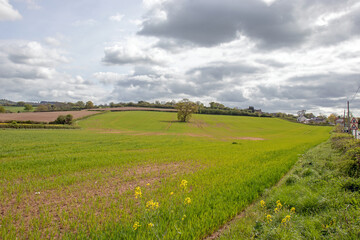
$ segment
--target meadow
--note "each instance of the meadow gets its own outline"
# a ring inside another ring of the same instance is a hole
[[[176,113],[136,111],[138,112],[110,112],[90,117],[77,123],[82,129],[67,130],[11,129],[0,130],[0,238],[5,239],[25,238],[32,239],[46,238],[83,239],[93,238],[102,239],[202,239],[220,227],[261,196],[264,191],[278,182],[289,170],[304,152],[327,139],[331,128],[304,125],[273,118],[261,118],[209,115],[195,115],[189,123],[176,122]]]

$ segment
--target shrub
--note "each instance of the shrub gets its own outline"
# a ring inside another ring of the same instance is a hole
[[[66,115],[67,116],[63,115],[59,115],[57,119],[53,122],[50,123],[54,124],[66,124],[71,125],[73,122],[73,116],[70,114]]]

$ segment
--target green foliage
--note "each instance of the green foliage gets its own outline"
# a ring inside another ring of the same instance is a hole
[[[30,111],[33,110],[33,106],[29,104],[25,104],[24,106],[24,110],[26,111]]]
[[[187,99],[183,99],[183,100],[178,102],[175,107],[178,111],[177,113],[177,117],[180,122],[188,122],[191,118],[193,113],[196,113],[198,110],[198,106],[194,103],[190,101]]]
[[[95,108],[94,107],[94,105],[92,101],[87,101],[85,107],[87,109]]]
[[[46,105],[42,104],[38,106],[37,107],[35,111],[38,112],[43,112],[50,111],[49,105]]]
[[[64,124],[71,125],[73,122],[73,116],[70,114],[66,115],[67,116],[63,115],[59,115],[55,121],[51,123],[56,124]]]
[[[109,112],[88,118],[79,122],[80,130],[11,129],[1,130],[0,144],[3,148],[0,152],[0,201],[5,210],[0,221],[0,239],[34,239],[53,238],[76,239],[151,239],[150,233],[132,230],[135,221],[142,222],[145,216],[151,216],[156,221],[158,233],[166,233],[164,239],[201,239],[221,226],[251,203],[268,188],[275,184],[291,167],[297,160],[299,154],[327,139],[331,128],[300,125],[274,118],[261,118],[212,115],[195,115],[189,124],[178,123],[176,113],[148,112]],[[146,190],[147,198],[160,203],[157,215],[146,215],[134,198],[134,189],[137,185]],[[182,195],[178,192],[179,182],[185,178],[190,184],[185,197],[191,198],[191,204],[184,208]],[[304,206],[303,211],[327,204],[312,204],[317,197],[313,197]],[[181,234],[173,228],[175,216],[181,224]],[[262,138],[266,140],[252,141],[241,137]],[[183,210],[187,220],[179,219]],[[175,199],[168,198],[173,190]],[[284,200],[282,204],[295,205]],[[38,202],[46,203],[39,208]],[[235,140],[239,144],[232,144]]]
[[[0,113],[5,113],[5,108],[4,107],[0,105]]]

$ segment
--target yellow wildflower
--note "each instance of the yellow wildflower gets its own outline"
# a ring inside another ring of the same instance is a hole
[[[174,193],[175,192],[170,192],[170,195],[173,195]]]
[[[136,230],[140,227],[142,226],[138,223],[140,222],[135,222],[133,226],[133,230],[135,231]]]
[[[274,210],[275,213],[279,212],[279,210],[280,209],[276,208]]]
[[[143,196],[142,195],[141,188],[140,187],[136,187],[135,190],[135,195],[134,193],[135,197],[136,198]]]
[[[187,198],[186,197],[184,201],[185,205],[186,205],[191,203],[191,199],[188,197]]]
[[[155,225],[153,223],[149,223],[148,226],[149,227],[153,227]]]
[[[266,221],[269,222],[273,221],[272,220],[272,216],[271,215],[267,215],[266,217]]]
[[[282,207],[282,205],[278,199],[277,204],[277,208],[281,209]]]
[[[261,200],[260,203],[262,208],[265,208],[266,206],[266,204],[264,200]]]
[[[183,222],[186,217],[186,215],[183,215],[182,220]]]
[[[146,208],[156,210],[158,207],[159,209],[159,203],[157,202],[155,202],[152,200],[148,201],[146,204]]]
[[[291,213],[295,213],[295,207],[292,207],[290,210]]]
[[[150,186],[150,183],[145,184],[148,186]]]
[[[182,180],[180,184],[180,187],[184,189],[184,191],[187,187],[187,185],[188,181],[184,180]]]
[[[289,222],[291,217],[292,216],[288,215],[286,217],[282,219],[282,224],[286,225],[287,223],[288,222]]]

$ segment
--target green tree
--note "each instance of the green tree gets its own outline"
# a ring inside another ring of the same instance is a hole
[[[5,113],[6,112],[4,107],[2,106],[0,106],[0,113]]]
[[[42,104],[38,106],[37,105],[36,111],[39,112],[44,112],[49,111],[49,106],[47,105]]]
[[[335,124],[335,123],[337,119],[336,115],[333,113],[329,115],[328,120],[330,123]]]
[[[195,103],[190,101],[187,99],[183,99],[183,100],[178,102],[175,106],[175,107],[178,111],[177,116],[178,120],[182,122],[188,122],[190,119],[193,113],[195,113],[198,111],[198,107]]]
[[[19,101],[19,103],[18,101],[16,105],[19,106],[25,106],[25,102],[21,101]]]
[[[94,108],[94,105],[92,101],[87,101],[89,102],[86,102],[85,108],[88,109]]]
[[[80,108],[85,108],[85,105],[83,101],[79,101],[75,103],[77,104],[76,105]]]
[[[25,111],[29,111],[33,110],[33,106],[29,104],[25,104],[24,107],[25,107]]]

